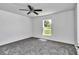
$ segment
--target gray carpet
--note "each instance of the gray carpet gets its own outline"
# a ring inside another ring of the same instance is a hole
[[[77,54],[76,51],[75,47],[73,45],[61,43],[52,41],[41,41],[36,38],[28,38],[30,39],[26,39],[12,43],[6,45],[0,46],[0,55],[76,55]]]

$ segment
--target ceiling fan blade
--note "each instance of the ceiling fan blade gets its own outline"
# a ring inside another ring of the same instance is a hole
[[[38,13],[34,11],[35,14],[38,15]]]
[[[29,5],[28,4],[28,8],[31,10],[33,10],[33,7]]]
[[[42,9],[36,9],[33,11],[42,11]]]
[[[30,11],[25,9],[20,9],[18,10],[25,11]]]
[[[30,10],[27,14],[27,15],[31,13]]]

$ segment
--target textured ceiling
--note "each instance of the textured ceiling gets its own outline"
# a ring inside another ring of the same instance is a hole
[[[62,11],[70,9],[73,9],[75,5],[76,4],[70,3],[0,3],[0,10],[2,10],[14,13],[26,16],[33,16],[31,17],[36,16],[38,15],[36,15],[33,13],[32,13],[29,15],[27,15],[27,11],[21,11],[18,9],[25,9],[26,8],[28,10],[27,6],[28,4],[32,6],[36,9],[42,9],[44,11],[40,12],[37,12],[40,14],[37,16],[41,16],[50,14]]]

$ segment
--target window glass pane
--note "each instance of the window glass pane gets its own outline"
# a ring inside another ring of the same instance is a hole
[[[46,36],[51,36],[52,34],[52,24],[51,20],[43,20],[43,35]]]

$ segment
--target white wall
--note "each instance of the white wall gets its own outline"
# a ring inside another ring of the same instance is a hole
[[[35,34],[32,34],[36,37],[43,38],[55,41],[64,42],[65,43],[74,44],[74,10],[67,10],[69,11],[65,11],[54,14],[46,16],[41,17],[31,18],[34,20],[33,25],[34,26],[33,29],[34,30],[33,33]],[[53,34],[51,37],[44,37],[42,34],[42,20],[44,20],[45,19],[51,19],[53,23],[52,22]]]
[[[75,37],[74,38],[75,46],[78,46],[77,37],[77,4],[75,5],[74,14],[74,35]]]
[[[32,36],[32,29],[31,24],[32,26],[31,20],[27,17],[16,14],[11,13],[3,11],[0,10],[0,45],[1,45],[12,42],[16,41],[27,38],[31,36]]]
[[[6,44],[12,42],[20,40],[27,38],[32,37],[44,38],[50,40],[61,42],[72,44],[74,44],[74,10],[60,12],[58,13],[46,16],[40,17],[31,18],[31,19],[27,17],[16,14],[11,13],[0,10],[0,45]],[[42,20],[44,20],[45,19],[51,19],[53,23],[52,22],[53,34],[51,37],[44,37],[42,34]]]
[[[79,3],[77,3],[77,41],[79,47]]]

